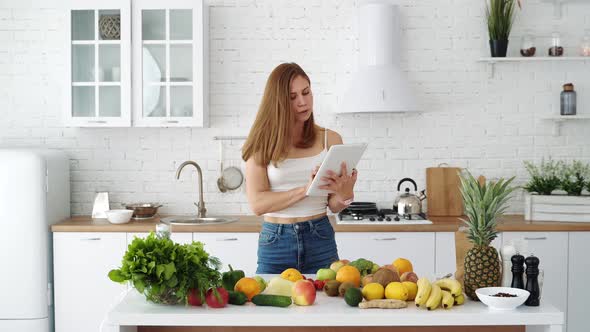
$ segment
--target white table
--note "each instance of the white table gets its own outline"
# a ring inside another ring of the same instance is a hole
[[[522,306],[512,311],[492,311],[481,303],[467,300],[464,305],[454,307],[449,310],[439,309],[432,311],[416,308],[413,302],[408,302],[408,309],[361,309],[348,306],[341,297],[328,297],[322,292],[317,293],[316,302],[311,306],[298,306],[294,304],[287,308],[267,307],[259,307],[249,302],[242,306],[230,305],[221,309],[214,309],[206,307],[195,307],[180,305],[174,306],[158,305],[146,302],[145,297],[132,290],[126,297],[108,313],[107,320],[108,331],[127,332],[134,332],[138,326],[507,326],[514,325],[527,326],[527,332],[530,326],[536,326],[534,331],[553,332],[561,332],[565,314],[548,303],[544,303],[538,307]]]

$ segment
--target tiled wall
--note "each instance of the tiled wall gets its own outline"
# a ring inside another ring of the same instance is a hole
[[[109,191],[113,202],[157,201],[164,203],[164,213],[191,213],[197,198],[196,173],[190,169],[178,182],[173,178],[176,167],[185,160],[195,160],[205,168],[205,200],[210,213],[250,214],[244,190],[222,194],[216,188],[219,164],[219,146],[213,135],[246,135],[254,118],[266,78],[275,65],[285,61],[297,61],[310,75],[315,98],[315,113],[319,123],[339,132],[346,142],[369,142],[370,146],[361,165],[356,200],[376,200],[388,205],[395,198],[397,181],[405,176],[415,178],[422,189],[425,185],[425,168],[444,162],[469,168],[474,174],[483,174],[490,178],[517,176],[518,184],[527,181],[522,161],[547,157],[590,160],[590,121],[577,121],[563,124],[560,136],[552,136],[553,123],[541,118],[558,110],[558,98],[562,83],[573,82],[578,93],[579,113],[590,114],[590,62],[532,62],[497,64],[494,78],[489,78],[489,66],[476,60],[489,54],[483,15],[483,0],[401,0],[402,62],[426,112],[421,114],[382,114],[336,115],[337,97],[356,65],[358,50],[356,15],[359,1],[330,0],[300,1],[282,0],[210,1],[210,129],[122,128],[117,129],[65,128],[61,122],[62,94],[67,87],[60,84],[67,67],[65,53],[65,10],[41,1],[2,1],[0,12],[0,146],[42,146],[67,150],[71,157],[72,210],[74,214],[89,214],[95,191]],[[537,36],[537,51],[544,56],[552,30],[560,31],[568,55],[575,55],[586,27],[590,29],[590,5],[579,2],[564,5],[562,19],[554,18],[552,6],[539,0],[526,0],[517,20],[509,48],[510,54],[517,54],[523,29]],[[242,140],[225,142],[227,165],[240,165],[239,152]],[[510,211],[522,212],[522,199],[520,194],[512,200]]]

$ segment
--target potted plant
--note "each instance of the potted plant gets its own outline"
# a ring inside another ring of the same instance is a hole
[[[520,8],[520,0],[489,0],[489,2],[486,0],[486,19],[489,36],[489,42],[492,57],[506,57],[509,38],[515,16],[515,5],[518,1],[518,5]]]
[[[474,291],[479,288],[499,286],[501,279],[501,266],[497,250],[489,244],[496,238],[498,233],[496,229],[497,220],[505,211],[507,207],[507,202],[515,188],[510,185],[514,179],[514,177],[507,180],[503,179],[485,184],[480,184],[467,170],[460,174],[461,191],[467,219],[461,219],[467,227],[465,231],[473,247],[467,252],[464,262],[465,273],[464,278],[465,293],[473,300],[479,301]]]
[[[543,159],[539,165],[525,160],[525,167],[530,177],[529,182],[523,187],[527,192],[525,196],[525,220],[542,220],[576,222],[590,222],[590,214],[588,208],[590,204],[590,196],[584,195],[583,191],[586,187],[590,193],[590,164],[575,160],[569,163]]]
[[[211,289],[218,296],[217,288],[221,285],[221,275],[219,271],[220,263],[218,259],[209,255],[204,249],[202,242],[193,242],[189,244],[179,244],[172,241],[166,236],[157,236],[152,231],[146,239],[136,237],[129,246],[123,258],[121,267],[110,271],[108,277],[113,281],[122,283],[129,281],[138,292],[144,294],[147,300],[155,303],[168,304],[186,303],[189,291],[196,292],[204,299],[205,293]]]

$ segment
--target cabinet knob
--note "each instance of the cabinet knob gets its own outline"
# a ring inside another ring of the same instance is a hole
[[[394,237],[388,237],[386,238],[374,238],[375,241],[393,241],[398,239]]]

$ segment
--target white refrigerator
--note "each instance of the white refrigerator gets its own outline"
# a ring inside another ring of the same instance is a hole
[[[52,244],[50,226],[70,216],[69,158],[63,153],[55,150],[0,149],[0,298],[0,331],[23,332],[53,332],[52,255]]]

